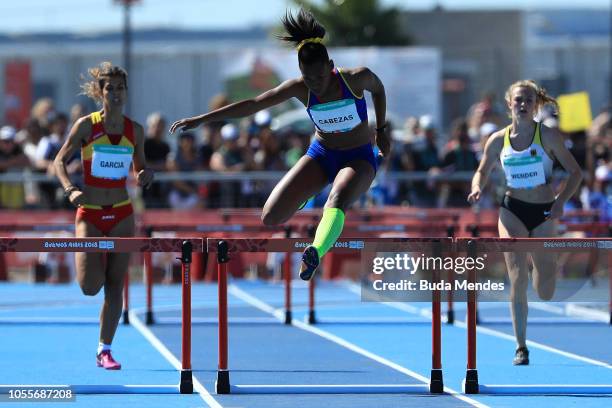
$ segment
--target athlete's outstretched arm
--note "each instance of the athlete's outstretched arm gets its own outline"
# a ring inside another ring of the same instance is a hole
[[[471,192],[467,198],[468,203],[473,204],[479,200],[481,195],[482,190],[487,183],[488,177],[497,161],[503,146],[503,142],[504,130],[495,133],[490,136],[485,146],[483,156],[472,180],[471,187]]]
[[[542,129],[543,144],[551,149],[554,155],[564,169],[568,172],[569,176],[562,189],[556,198],[550,213],[550,218],[560,218],[563,214],[563,206],[574,194],[579,187],[583,179],[582,170],[572,154],[567,148],[565,144],[562,136],[557,129],[549,128],[543,126]]]
[[[69,201],[75,205],[81,205],[83,200],[82,192],[74,186],[69,177],[66,167],[66,163],[80,148],[83,142],[91,132],[91,122],[88,117],[84,117],[77,120],[73,126],[67,138],[54,160],[53,165],[55,170],[55,174],[58,178],[65,192],[67,192]]]
[[[279,104],[293,97],[298,97],[305,90],[302,79],[292,79],[284,82],[278,86],[254,98],[240,101],[215,110],[198,116],[182,119],[174,122],[170,128],[170,132],[173,133],[179,129],[188,129],[196,127],[205,122],[217,121],[248,116],[253,114],[259,111]]]
[[[135,139],[136,143],[133,159],[133,170],[139,185],[148,188],[151,184],[154,177],[154,173],[152,169],[146,167],[146,163],[144,149],[144,132],[142,126],[135,122],[133,122]]]
[[[390,137],[385,125],[386,125],[386,95],[384,85],[377,75],[368,68],[364,67],[356,70],[355,75],[357,82],[362,85],[363,89],[369,91],[372,95],[372,99],[376,117],[376,128],[382,130],[376,132],[376,142],[383,156],[386,156],[390,150]]]

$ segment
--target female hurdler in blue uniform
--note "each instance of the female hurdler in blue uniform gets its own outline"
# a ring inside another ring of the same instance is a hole
[[[281,103],[294,97],[304,104],[316,129],[316,135],[306,154],[288,172],[274,189],[265,204],[261,216],[263,223],[269,225],[284,223],[299,209],[302,204],[330,183],[332,187],[312,244],[304,250],[300,274],[301,279],[307,280],[311,279],[323,256],[333,245],[342,231],[346,211],[357,198],[367,191],[375,176],[376,166],[368,123],[364,91],[371,92],[376,118],[376,142],[383,156],[389,152],[390,142],[386,129],[386,99],[383,85],[377,76],[366,67],[351,69],[336,68],[322,42],[325,35],[325,28],[318,23],[310,12],[300,10],[296,17],[288,13],[282,20],[287,34],[279,39],[295,44],[302,77],[285,81],[280,85],[252,99],[244,100],[198,116],[177,121],[171,127],[171,131],[196,127],[202,123],[252,115],[258,111]]]

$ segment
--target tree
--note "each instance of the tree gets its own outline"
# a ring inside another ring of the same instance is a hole
[[[380,5],[378,0],[324,0],[322,4],[318,5],[312,0],[292,0],[295,4],[305,9],[310,10],[326,29],[328,37],[328,44],[332,46],[400,46],[409,45],[413,42],[401,27],[401,11],[395,7],[384,8]]]

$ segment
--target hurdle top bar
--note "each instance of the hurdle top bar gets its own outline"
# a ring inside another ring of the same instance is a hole
[[[453,242],[452,238],[344,238],[336,241],[330,252],[348,253],[352,252],[401,251],[425,251],[430,252],[435,249],[442,251],[451,251],[453,246]],[[301,252],[312,243],[309,239],[301,238],[244,239],[238,238],[232,239],[208,238],[206,243],[208,252],[216,253],[219,242],[224,241],[228,246],[228,252]]]
[[[188,241],[192,243],[193,252],[202,252],[205,247],[202,238],[127,238],[105,237],[91,237],[87,238],[0,238],[0,252],[181,252],[182,248],[183,242]]]
[[[471,248],[476,248],[480,252],[583,252],[591,250],[601,250],[612,251],[612,238],[456,238],[456,247],[457,251],[466,252]]]

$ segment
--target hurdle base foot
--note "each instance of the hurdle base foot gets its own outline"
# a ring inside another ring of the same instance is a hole
[[[453,324],[455,319],[455,317],[454,310],[450,310],[448,311],[447,312],[447,324]]]
[[[440,369],[432,369],[431,371],[429,389],[430,389],[430,393],[434,393],[439,394],[443,393],[444,387],[442,370]]]
[[[293,324],[292,323],[292,312],[290,311],[286,311],[285,313],[285,317],[284,324],[289,325]]]
[[[192,394],[193,392],[193,388],[192,371],[190,370],[183,370],[182,369],[181,374],[179,389],[181,394]]]
[[[230,386],[229,371],[223,370],[219,370],[217,373],[217,379],[215,383],[216,394],[230,394]]]
[[[124,310],[123,313],[123,323],[124,325],[128,325],[130,324],[129,317],[129,312],[126,310]]]
[[[315,324],[317,323],[315,315],[315,311],[314,310],[310,310],[312,311],[309,311],[308,319],[308,323],[311,324]]]
[[[479,392],[478,374],[476,369],[468,369],[466,373],[466,377],[464,381],[464,390],[463,390],[465,394],[478,394]]]
[[[145,321],[146,325],[153,325],[155,322],[154,323],[153,312],[151,311],[147,311],[145,317]]]

